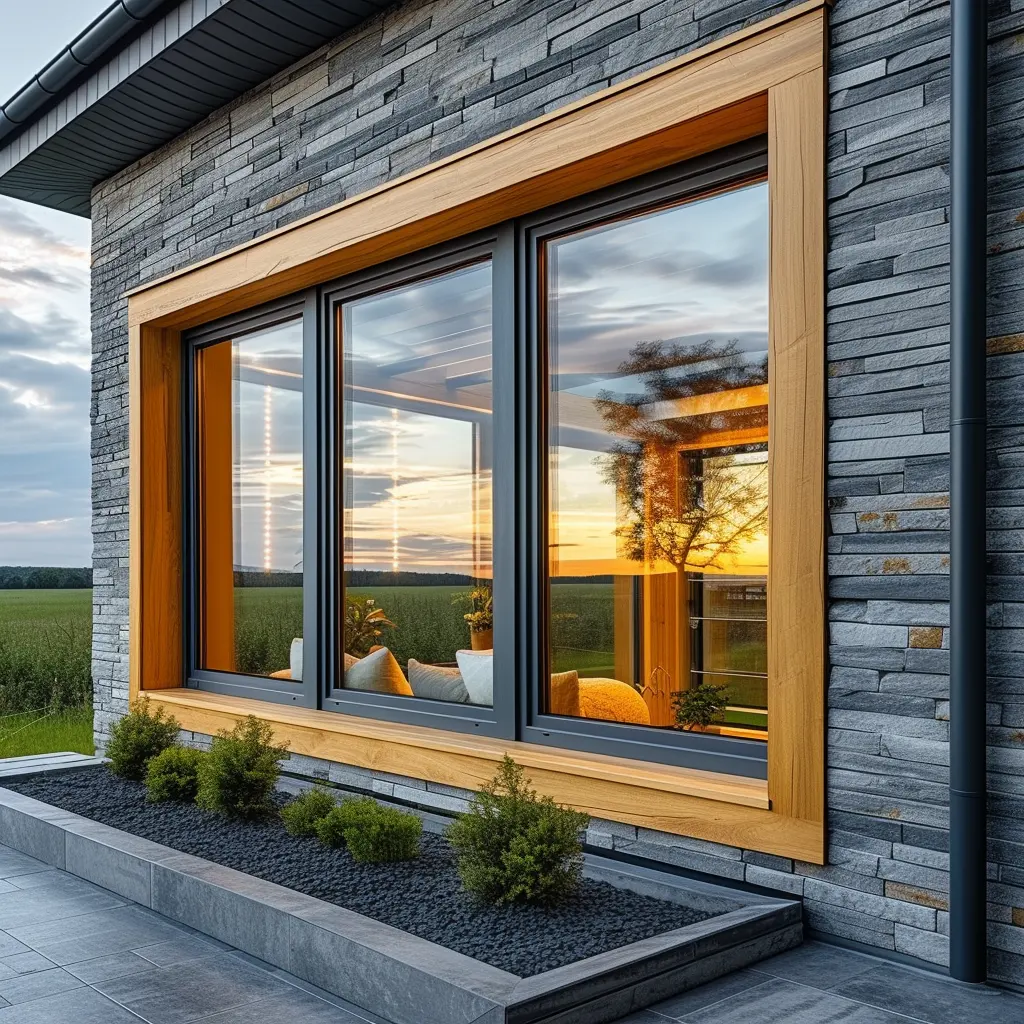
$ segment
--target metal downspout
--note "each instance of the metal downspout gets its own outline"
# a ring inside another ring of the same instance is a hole
[[[951,221],[950,446],[951,450],[950,765],[950,973],[965,983],[986,981],[986,457],[986,380],[987,4],[982,0],[952,0],[951,121]]]

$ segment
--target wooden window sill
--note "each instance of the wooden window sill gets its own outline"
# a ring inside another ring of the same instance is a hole
[[[446,754],[455,759],[467,757],[496,764],[508,752],[524,767],[595,779],[663,793],[672,793],[768,810],[767,782],[598,754],[554,749],[544,746],[365,718],[184,688],[146,692],[149,699],[166,705],[185,728],[210,733],[217,731],[184,724],[204,715],[221,729],[229,718],[233,720],[252,714],[275,725],[275,733],[287,739],[293,752],[418,778],[427,777],[412,769],[421,756],[439,760]],[[487,781],[493,774],[493,768],[483,777],[468,779],[464,788]],[[458,786],[461,774],[436,781]]]
[[[507,751],[527,769],[537,790],[601,818],[809,860],[815,860],[815,827],[788,829],[789,836],[771,837],[782,823],[769,809],[767,782],[633,760],[462,734],[183,688],[146,691],[150,700],[165,707],[186,730],[212,734],[251,714],[272,724],[275,734],[295,753],[462,788],[479,788],[493,776],[496,764]]]

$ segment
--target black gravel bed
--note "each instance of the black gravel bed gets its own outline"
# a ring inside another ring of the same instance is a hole
[[[262,823],[240,823],[186,804],[148,804],[144,785],[115,777],[104,767],[2,782],[6,788],[167,846],[291,888],[375,919],[522,977],[532,976],[648,937],[707,919],[713,914],[623,890],[607,883],[584,878],[578,896],[554,909],[526,907],[495,908],[478,903],[461,889],[451,848],[442,836],[424,831],[420,857],[414,861],[383,865],[358,864],[345,849],[329,849],[314,839],[291,837],[277,817]]]

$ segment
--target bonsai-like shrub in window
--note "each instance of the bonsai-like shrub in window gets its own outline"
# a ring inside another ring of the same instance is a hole
[[[459,873],[465,888],[480,900],[498,905],[519,903],[555,905],[576,892],[582,875],[582,833],[590,820],[586,814],[557,805],[550,797],[539,798],[525,777],[523,768],[506,754],[495,777],[472,799],[470,809],[448,828],[447,835],[457,855]]]
[[[705,682],[698,686],[684,691],[679,691],[672,694],[672,702],[678,724],[687,729],[703,729],[714,723],[724,721],[729,692],[727,687]]]

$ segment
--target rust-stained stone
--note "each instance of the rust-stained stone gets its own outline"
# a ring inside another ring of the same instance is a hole
[[[944,911],[948,910],[948,898],[942,894],[934,891],[920,888],[899,882],[885,881],[885,895],[890,898],[912,903]]]
[[[911,627],[909,644],[910,648],[941,648],[943,636],[942,627]]]

